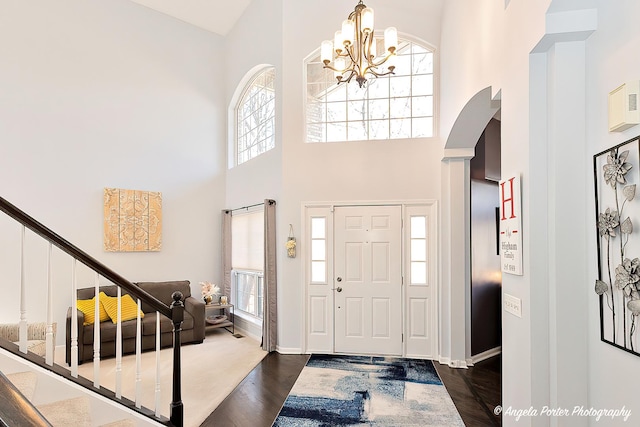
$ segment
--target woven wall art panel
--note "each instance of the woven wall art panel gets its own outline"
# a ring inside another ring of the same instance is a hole
[[[162,244],[162,196],[160,192],[155,192],[109,188],[104,188],[104,251],[114,252],[160,251]]]

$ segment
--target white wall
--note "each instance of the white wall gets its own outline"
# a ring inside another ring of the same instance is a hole
[[[503,290],[522,299],[524,317],[503,316],[503,404],[517,408],[581,401],[588,386],[587,404],[595,408],[617,408],[624,405],[640,417],[632,380],[639,358],[600,342],[597,298],[591,288],[596,275],[591,155],[637,134],[635,127],[621,134],[607,133],[606,96],[611,89],[640,75],[636,19],[640,6],[631,0],[617,2],[457,0],[387,4],[370,0],[379,29],[390,25],[435,45],[440,56],[440,135],[427,140],[331,144],[304,144],[302,59],[319,47],[354,7],[341,1],[255,0],[236,27],[225,40],[124,0],[105,2],[14,2],[2,0],[0,21],[0,194],[132,280],[166,279],[221,280],[219,249],[220,209],[261,202],[266,196],[278,200],[280,348],[285,351],[301,351],[304,337],[302,310],[303,282],[301,258],[286,259],[284,247],[290,223],[300,236],[302,203],[306,201],[444,199],[452,178],[464,174],[464,160],[448,166],[441,164],[444,144],[465,104],[487,86],[501,96],[503,174],[522,173],[524,229],[524,276],[503,276]],[[257,64],[276,65],[280,116],[276,150],[237,168],[226,172],[227,110],[238,82]],[[109,254],[102,252],[102,188],[106,186],[163,191],[164,201],[164,247],[161,253]],[[532,55],[538,41],[545,40],[547,10],[568,13],[579,7],[598,7],[598,30],[575,41],[557,39]],[[18,256],[5,248],[18,245],[18,230],[0,217],[3,230],[0,263],[1,289],[15,302]],[[564,214],[561,193],[555,190],[568,182],[580,185],[571,200],[582,220],[576,241],[585,247],[560,260],[549,255],[570,246],[556,230],[577,225]],[[62,294],[69,265],[57,261],[55,313],[65,312],[69,297]],[[574,70],[584,79],[584,102],[577,106],[564,98],[580,85],[564,73]],[[578,140],[563,144],[570,126],[553,119],[556,111],[573,123],[586,122],[574,132]],[[565,421],[539,417],[520,420],[523,425],[561,425]],[[27,280],[41,286],[46,273],[40,266]],[[466,251],[465,243],[441,242],[452,253]],[[29,238],[30,251],[43,257],[47,249]],[[574,338],[569,327],[584,317],[587,321]],[[459,226],[442,217],[443,236]],[[42,292],[33,291],[32,308],[42,308]],[[595,424],[595,420],[577,419],[573,425]],[[441,277],[448,273],[448,261],[443,257]],[[449,206],[464,206],[464,200],[455,199]],[[575,301],[562,285],[569,282]],[[580,273],[564,283],[569,271]],[[579,165],[563,170],[563,162]],[[450,295],[460,299],[460,287]]]
[[[332,37],[333,32],[356,6],[335,0],[327,1],[294,2],[283,0],[255,0],[226,39],[226,50],[229,63],[227,74],[227,98],[231,103],[233,92],[246,73],[259,63],[275,65],[278,93],[277,110],[280,114],[277,126],[276,149],[228,171],[226,186],[226,208],[234,208],[261,202],[266,196],[277,200],[277,226],[280,245],[278,269],[279,293],[279,346],[281,351],[301,352],[303,343],[302,297],[303,283],[300,258],[288,259],[284,247],[289,231],[289,224],[293,225],[295,235],[300,237],[302,201],[337,200],[368,200],[437,199],[439,195],[439,182],[430,172],[438,169],[442,152],[438,137],[429,140],[331,144],[305,144],[303,132],[303,59],[319,47],[321,41]],[[376,13],[376,28],[395,25],[401,34],[410,34],[436,46],[439,41],[440,0],[425,2],[407,2],[392,8],[382,2],[366,2]]]
[[[276,145],[274,149],[256,158],[228,170],[227,175],[225,208],[232,209],[263,202],[266,197],[280,201],[282,168],[282,149],[281,136],[283,132],[281,114],[283,101],[281,96],[282,78],[282,11],[281,0],[254,0],[244,13],[234,28],[225,39],[226,74],[225,78],[226,104],[229,116],[225,143],[228,152],[233,153],[233,145],[234,107],[247,81],[255,75],[257,65],[274,66],[276,70]]]
[[[640,134],[640,126],[635,126],[623,132],[608,133],[607,109],[608,93],[624,82],[640,79],[640,58],[635,54],[640,48],[640,35],[637,24],[637,17],[640,13],[640,3],[632,1],[613,2],[598,2],[598,30],[587,40],[587,113],[586,150],[591,162],[593,155]],[[588,270],[587,292],[589,309],[588,335],[589,339],[589,386],[590,404],[595,407],[608,408],[620,408],[624,405],[628,409],[634,413],[628,422],[637,424],[640,419],[640,405],[635,397],[635,388],[632,380],[640,365],[640,358],[620,350],[600,341],[600,332],[598,306],[598,299],[593,290],[593,283],[597,277],[596,250],[593,173],[591,166],[585,177],[589,192],[587,216],[589,227],[585,232],[588,238],[588,250],[585,265]],[[609,419],[603,420],[596,425],[620,425],[620,418],[613,422]]]
[[[267,198],[275,199],[278,204],[281,198],[282,156],[281,136],[283,132],[281,115],[282,105],[281,89],[282,81],[281,57],[282,17],[281,0],[254,0],[225,40],[225,54],[227,61],[225,81],[228,118],[227,136],[224,143],[229,154],[233,152],[234,107],[246,84],[255,74],[260,66],[274,66],[276,70],[276,147],[256,158],[227,170],[225,208],[234,209],[263,202]],[[222,272],[219,272],[219,280],[222,281]],[[219,214],[217,224],[222,223]]]
[[[210,280],[219,269],[220,224],[212,220],[223,206],[225,164],[224,147],[217,144],[224,139],[226,107],[224,103],[223,69],[217,64],[222,52],[222,38],[128,1],[90,2],[75,0],[62,2],[1,0],[0,23],[0,195],[132,281],[188,279],[195,285],[192,289],[199,294],[198,281]],[[106,187],[159,191],[163,194],[163,248],[157,253],[105,253],[102,247],[102,190]],[[60,259],[54,271],[55,289],[54,314],[59,327],[58,343],[64,339],[64,316],[71,297],[68,260]],[[0,264],[0,287],[18,301],[17,246],[2,245]],[[41,263],[28,279],[41,288],[30,301],[30,320],[42,315],[46,269]],[[19,232],[3,219],[0,223],[13,230],[1,238],[17,244]],[[2,310],[3,321],[16,320],[19,314],[17,303],[12,310]],[[44,254],[47,248],[35,242],[28,251]],[[78,286],[87,287],[90,275],[84,274]]]
[[[303,59],[318,49],[323,40],[330,39],[356,4],[337,0],[322,1],[316,0],[302,2],[283,0],[283,137],[283,200],[279,207],[279,240],[283,249],[288,233],[288,225],[292,224],[296,235],[300,236],[302,224],[301,209],[303,202],[320,201],[438,199],[440,185],[437,173],[442,155],[442,146],[438,137],[413,141],[407,140],[314,144],[305,144],[303,105]],[[375,10],[376,28],[381,29],[394,25],[401,34],[410,34],[438,47],[439,39],[441,1],[393,3],[393,8],[383,1],[367,1],[366,4]],[[280,346],[291,351],[301,350],[303,344],[304,328],[302,302],[304,286],[301,257],[289,259],[282,248],[279,266],[281,274],[279,301],[280,313],[285,319],[281,324]]]
[[[618,409],[624,406],[638,416],[640,410],[629,375],[637,366],[638,358],[600,342],[598,300],[593,291],[593,283],[597,274],[594,235],[592,154],[630,138],[639,131],[632,129],[621,135],[607,133],[607,93],[624,81],[638,78],[638,61],[633,54],[640,40],[633,17],[638,15],[638,5],[630,1],[617,3],[561,1],[547,2],[510,2],[504,11],[504,2],[482,2],[452,1],[445,4],[442,40],[442,120],[444,129],[451,128],[463,106],[475,94],[487,87],[501,94],[503,176],[522,173],[523,190],[524,276],[503,275],[503,291],[523,299],[523,318],[503,314],[503,406],[518,409],[536,408],[539,412],[544,405],[572,409],[575,404],[598,409]],[[521,418],[519,425],[620,425],[621,419],[599,419],[583,417],[561,418],[539,416]],[[591,36],[592,24],[580,10],[597,6],[597,30]],[[481,16],[493,24],[493,34],[485,35],[486,26],[475,16]],[[503,416],[503,425],[516,425],[515,417]],[[550,17],[545,13],[551,3],[550,12],[569,14]]]

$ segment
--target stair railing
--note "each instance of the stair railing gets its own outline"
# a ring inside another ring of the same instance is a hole
[[[184,317],[184,305],[181,301],[183,297],[182,293],[176,292],[172,295],[173,303],[169,306],[72,244],[0,196],[0,210],[21,224],[20,297],[20,337],[19,346],[20,352],[27,354],[27,322],[25,274],[25,230],[30,230],[48,242],[47,265],[47,325],[45,363],[53,367],[54,344],[52,297],[52,266],[51,256],[53,245],[73,258],[72,271],[73,275],[71,337],[71,377],[78,378],[77,340],[76,277],[76,265],[78,261],[95,272],[96,297],[98,294],[100,276],[118,286],[118,297],[120,297],[122,288],[137,299],[139,310],[142,300],[156,309],[156,357],[157,371],[155,417],[161,422],[159,403],[160,390],[159,383],[160,314],[170,318],[173,324],[173,383],[169,422],[176,427],[182,427],[184,420],[184,408],[181,398],[181,328]],[[118,298],[116,345],[116,401],[121,398],[121,315],[120,298]],[[96,316],[94,342],[94,387],[100,388],[99,362],[100,358],[99,302],[96,298],[95,312]],[[140,410],[139,376],[140,366],[140,316],[138,315],[137,324],[136,353],[137,363],[135,407]],[[149,416],[147,411],[141,410],[142,414]]]
[[[51,427],[51,425],[33,405],[7,378],[1,371],[0,373],[0,396],[3,396],[0,400],[0,425],[7,426],[42,427]]]

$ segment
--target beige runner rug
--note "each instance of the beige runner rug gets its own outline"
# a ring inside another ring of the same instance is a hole
[[[230,333],[222,329],[208,332],[203,343],[183,345],[181,350],[182,366],[182,399],[184,406],[184,427],[198,427],[207,417],[264,357],[267,353],[261,349],[260,343],[249,337],[236,338]],[[153,410],[155,406],[156,368],[156,352],[144,352],[141,359],[142,406]],[[161,390],[160,413],[169,418],[169,408],[172,396],[172,348],[167,348],[160,351],[160,384]],[[135,401],[136,375],[136,363],[135,354],[122,357],[122,396]],[[116,368],[115,357],[100,361],[100,370],[101,386],[115,391],[115,374]],[[79,366],[79,375],[93,381],[94,370],[93,363],[86,362]],[[56,363],[66,367],[63,351],[56,351]]]

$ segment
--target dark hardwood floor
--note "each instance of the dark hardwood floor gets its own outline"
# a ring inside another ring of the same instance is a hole
[[[502,404],[501,385],[501,354],[477,363],[467,369],[456,369],[434,362],[437,371],[452,399],[466,426],[475,427],[502,426],[501,416],[494,415],[494,407]]]
[[[282,355],[274,352],[266,356],[263,360],[214,411],[201,425],[201,427],[270,427],[278,414],[288,394],[310,355]],[[496,356],[467,369],[453,369],[435,362],[436,369],[467,427],[501,426],[501,417],[493,415],[493,408],[501,403],[501,356]]]
[[[261,362],[214,411],[201,425],[201,427],[268,427],[272,425],[289,393],[304,366],[309,358],[309,355],[284,355],[274,352],[268,354]]]

